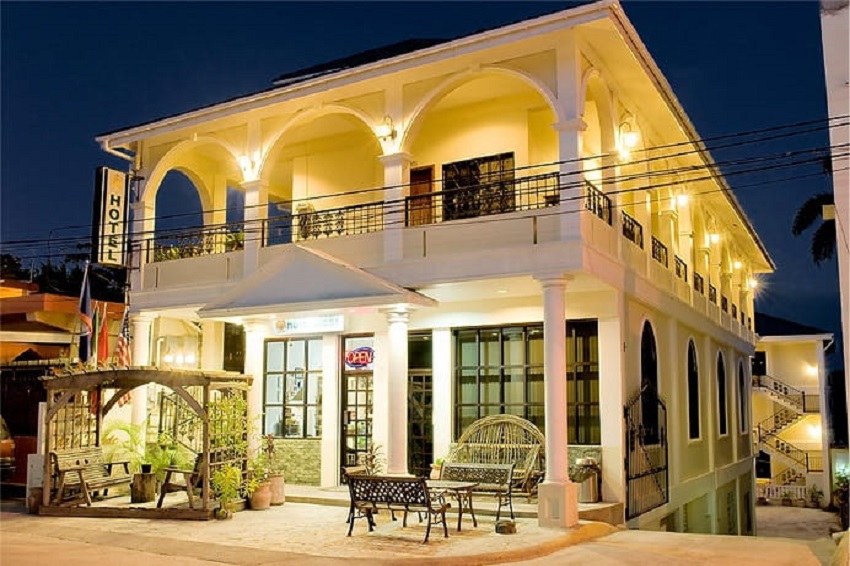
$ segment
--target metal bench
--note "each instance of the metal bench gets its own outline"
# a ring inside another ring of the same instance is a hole
[[[66,491],[76,489],[80,490],[80,499],[90,506],[92,492],[102,489],[105,496],[109,487],[124,485],[129,485],[132,481],[128,461],[114,462],[104,462],[102,450],[99,446],[78,448],[52,451],[50,455],[56,479],[56,495],[54,501],[57,505],[62,504]],[[115,470],[119,473],[113,474],[113,468],[123,465],[123,470]]]
[[[505,506],[509,508],[511,519],[515,519],[512,504],[512,484],[514,464],[489,464],[467,463],[443,463],[440,480],[474,482],[478,484],[471,491],[476,492],[492,493],[498,500],[496,520],[500,519],[501,508]]]
[[[417,478],[386,476],[347,475],[351,504],[351,509],[348,536],[352,535],[355,519],[366,517],[370,532],[374,530],[375,522],[373,516],[381,506],[391,510],[404,512],[403,527],[407,526],[407,512],[424,513],[427,518],[427,529],[423,543],[427,543],[433,523],[442,524],[444,529],[444,536],[448,538],[448,532],[445,514],[449,506],[442,494],[432,494],[428,489],[425,478]],[[361,514],[354,515],[355,509]]]

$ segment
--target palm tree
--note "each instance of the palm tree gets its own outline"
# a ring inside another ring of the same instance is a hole
[[[793,221],[792,232],[795,236],[799,236],[821,220],[820,224],[813,233],[811,245],[811,253],[815,264],[819,266],[823,262],[829,260],[834,256],[836,247],[836,232],[834,218],[824,219],[824,206],[834,206],[834,195],[831,191],[816,194],[803,203],[797,212]]]

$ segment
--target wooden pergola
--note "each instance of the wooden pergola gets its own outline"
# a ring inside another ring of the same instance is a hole
[[[126,369],[71,370],[42,377],[47,392],[47,406],[44,417],[44,465],[42,505],[39,511],[41,515],[138,518],[211,519],[210,450],[211,446],[210,405],[213,391],[231,391],[248,392],[253,376],[221,371],[160,369],[155,367],[133,367]],[[200,509],[183,509],[128,507],[71,507],[51,504],[51,496],[53,477],[51,452],[57,449],[59,437],[63,439],[63,448],[77,448],[101,445],[102,418],[125,396],[137,387],[152,383],[171,388],[197,416],[202,424],[202,450],[199,455],[201,459],[202,489]],[[71,419],[71,430],[58,431],[57,425],[69,426],[67,422],[57,423],[57,418],[63,410],[67,411],[76,408],[78,418]],[[189,388],[200,387],[202,393],[199,400],[189,392]],[[84,429],[79,421],[89,417],[95,421]],[[107,389],[115,390],[103,403],[103,392]],[[91,411],[82,418],[78,417],[87,409]]]

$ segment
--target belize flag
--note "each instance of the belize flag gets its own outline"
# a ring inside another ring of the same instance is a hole
[[[82,363],[86,363],[90,357],[91,351],[91,340],[93,331],[90,287],[88,277],[90,264],[86,263],[83,280],[79,306],[79,314],[83,324],[79,339],[79,358]]]

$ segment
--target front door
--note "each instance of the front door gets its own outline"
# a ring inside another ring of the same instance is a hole
[[[408,342],[408,470],[413,475],[427,477],[430,473],[430,465],[433,461],[433,434],[432,415],[433,391],[431,334],[410,334]]]
[[[341,422],[342,428],[341,457],[342,467],[361,465],[362,455],[368,452],[372,444],[373,380],[374,340],[372,336],[343,337]]]
[[[433,166],[412,169],[410,173],[410,196],[408,200],[408,211],[407,226],[414,226],[431,224],[433,221],[432,199],[433,195]]]

